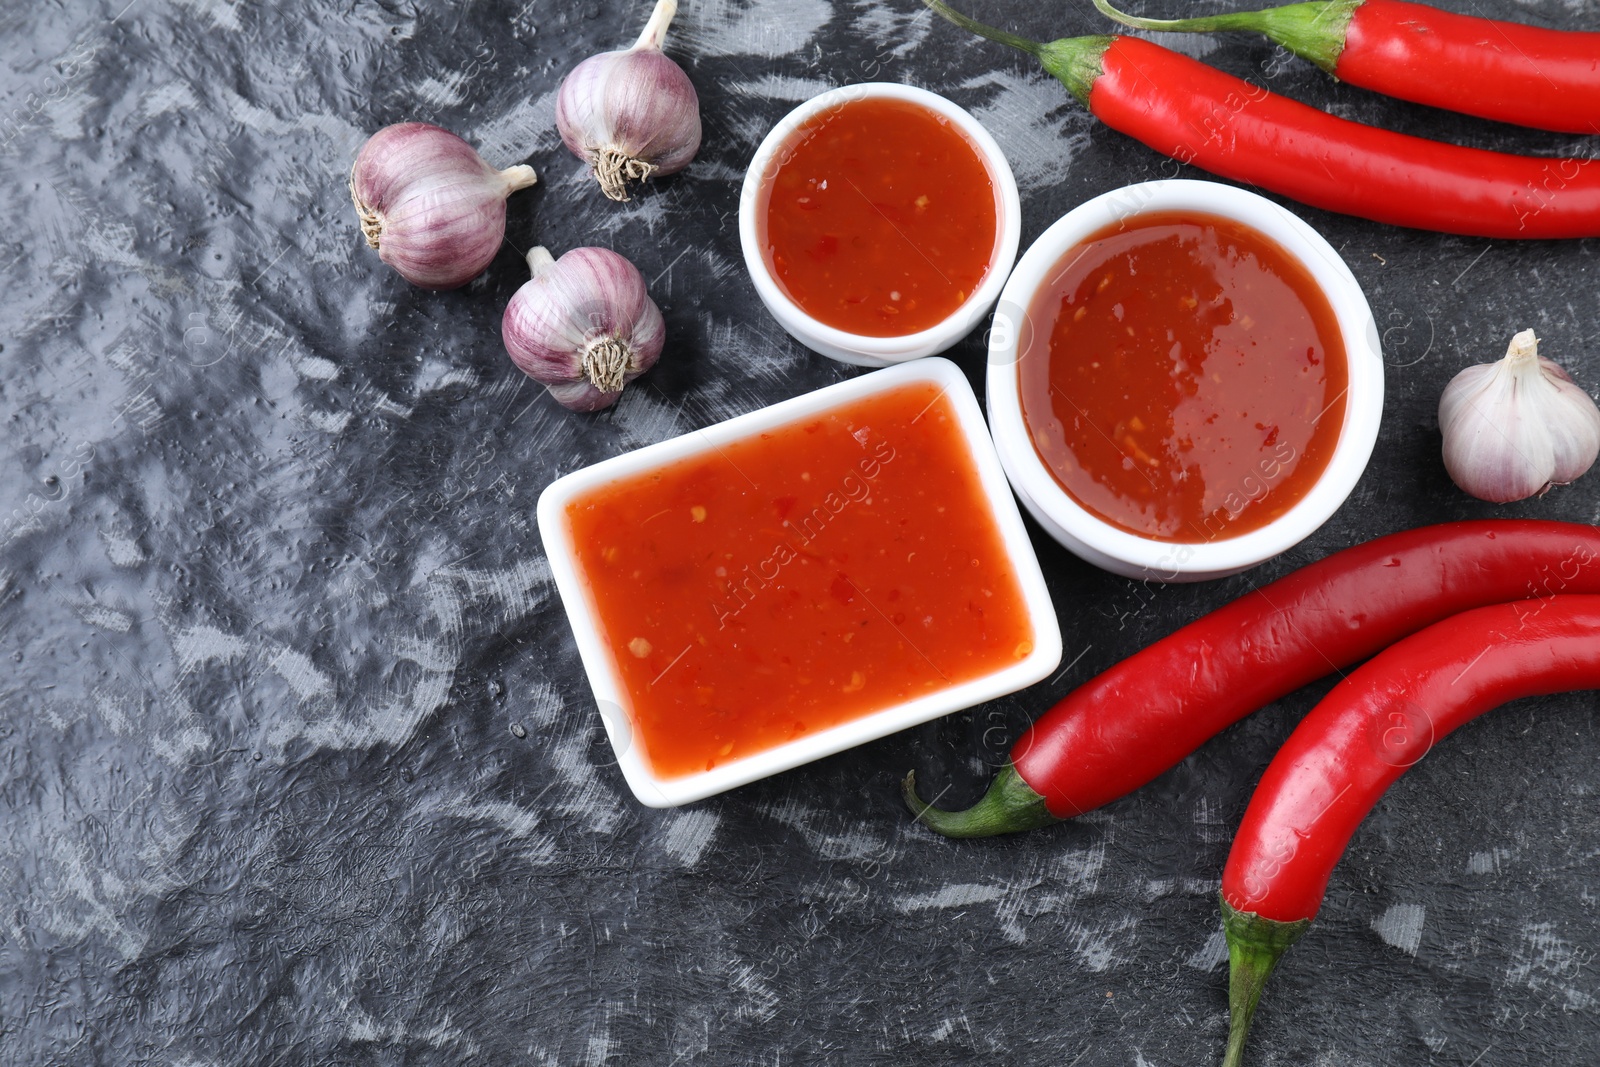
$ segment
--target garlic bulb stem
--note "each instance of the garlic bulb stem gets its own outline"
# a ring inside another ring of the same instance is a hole
[[[636,51],[647,48],[661,51],[663,47],[667,31],[677,11],[677,0],[658,0],[648,22],[631,50]]]
[[[606,248],[578,248],[555,260],[544,247],[536,247],[525,255],[532,277],[513,297],[502,320],[502,334],[508,354],[520,369],[545,386],[559,403],[576,411],[596,411],[612,405],[628,383],[654,365],[661,353],[666,335],[659,308],[650,300],[642,274],[626,258]]]
[[[525,258],[533,277],[536,278],[556,262],[554,258],[544,246],[536,246],[527,253]]]
[[[564,144],[577,156],[589,164],[606,197],[627,201],[631,184],[682,170],[694,157],[700,145],[702,130],[696,91],[683,69],[661,51],[667,32],[677,10],[677,0],[658,0],[644,29],[632,47],[591,56],[572,68],[557,93],[556,120]]]
[[[499,171],[499,176],[506,185],[507,194],[535,185],[537,178],[534,169],[528,165],[515,165]]]
[[[1504,361],[1508,369],[1516,369],[1535,361],[1538,355],[1537,338],[1533,330],[1529,329],[1516,333],[1509,344]]]

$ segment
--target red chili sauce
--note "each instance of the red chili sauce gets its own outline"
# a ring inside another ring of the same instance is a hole
[[[847,102],[817,116],[798,129],[780,152],[765,211],[764,255],[780,288],[804,311],[825,324],[862,336],[902,336],[933,327],[958,309],[987,275],[996,240],[997,208],[993,181],[977,149],[949,119],[923,106],[906,101],[870,98]]]
[[[1340,436],[1346,404],[1347,361],[1335,313],[1311,274],[1271,239],[1235,221],[1204,215],[1154,212],[1104,229],[1067,253],[1028,309],[1033,333],[1023,337],[1018,379],[1024,419],[1039,455],[1068,494],[1087,510],[1123,530],[1157,540],[1196,544],[1239,536],[1274,521],[1303,498],[1325,469]]]
[[[625,687],[634,734],[656,775],[668,778],[698,772],[1009,666],[1031,653],[1034,637],[1019,583],[950,402],[934,384],[914,383],[598,489],[568,505],[567,515],[579,563],[602,634]]]

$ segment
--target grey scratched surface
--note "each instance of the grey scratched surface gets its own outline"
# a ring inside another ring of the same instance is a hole
[[[1287,556],[1234,581],[1154,590],[1099,573],[1036,537],[1065,631],[1067,670],[1026,692],[679,811],[639,808],[611,764],[530,514],[539,491],[562,472],[852,374],[790,342],[756,303],[736,245],[737,186],[747,158],[776,117],[823,87],[876,78],[923,84],[972,108],[1007,150],[1022,186],[1026,242],[1084,197],[1177,168],[1094,122],[1025,57],[968,38],[905,1],[686,0],[671,45],[703,94],[706,146],[692,168],[621,207],[602,200],[552,131],[553,91],[573,62],[636,34],[644,5],[176,0],[9,3],[0,12],[0,368],[0,1063],[33,1064],[922,1064],[1186,1065],[1216,1062],[1226,1013],[1214,894],[1230,834],[1273,747],[1326,687],[1314,686],[1228,731],[1155,785],[1076,823],[1008,840],[950,844],[909,824],[894,787],[908,767],[953,803],[973,796],[1022,723],[1100,669],[1255,583],[1356,541],[1434,520],[1500,514],[1600,520],[1600,477],[1504,510],[1474,503],[1449,486],[1438,458],[1435,398],[1461,365],[1498,356],[1512,330],[1531,325],[1592,389],[1600,385],[1594,240],[1520,245],[1407,232],[1305,210],[1366,287],[1384,333],[1390,393],[1373,467],[1333,522]],[[1358,833],[1317,925],[1277,976],[1254,1035],[1257,1065],[1539,1065],[1600,1059],[1595,914],[1600,878],[1595,695],[1523,701],[1462,730],[1411,771]],[[366,133],[413,117],[457,129],[500,166],[527,159],[543,181],[512,201],[507,248],[483,278],[453,295],[413,291],[359,243],[343,177]],[[668,353],[613,411],[591,418],[560,411],[507,363],[496,327],[530,241],[610,245],[638,263],[668,318]],[[1176,42],[1221,67],[1347,116],[1487,147],[1589,154],[1592,142],[1442,116],[1341,86],[1259,41]],[[983,2],[978,12],[1040,36],[1101,31],[1087,5]],[[1452,6],[1549,25],[1600,29],[1594,3],[1452,0]],[[952,353],[976,377],[983,353],[975,335]]]

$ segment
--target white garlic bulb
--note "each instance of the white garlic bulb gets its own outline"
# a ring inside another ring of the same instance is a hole
[[[626,385],[657,362],[665,341],[664,321],[637,268],[622,255],[605,248],[574,248],[555,261],[544,247],[535,247],[527,256],[533,279],[523,285],[508,304],[502,320],[503,341],[512,361],[525,373],[546,386],[556,400],[573,411],[596,411],[612,405]]]
[[[416,286],[441,290],[460,287],[482,272],[500,249],[505,231],[507,195],[535,183],[535,171],[525,164],[499,170],[485,162],[468,143],[455,134],[429,123],[411,122],[388,126],[371,137],[360,150],[350,175],[349,188],[367,242],[383,260]]]
[[[583,61],[569,73],[558,91],[555,118],[564,143],[575,155],[589,163],[605,195],[614,200],[628,200],[628,183],[680,171],[693,159],[701,143],[701,122],[696,91],[684,71],[661,51],[666,31],[676,11],[676,0],[659,0],[646,27],[632,48],[595,55]]]
[[[1531,329],[1514,335],[1505,358],[1496,363],[1477,365],[1463,370],[1449,384],[1440,398],[1439,413],[1445,467],[1458,486],[1477,498],[1502,504],[1540,494],[1554,484],[1568,484],[1586,472],[1600,454],[1600,407],[1558,364],[1537,355],[1537,339]]]

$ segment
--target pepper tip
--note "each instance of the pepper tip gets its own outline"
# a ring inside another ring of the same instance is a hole
[[[1229,1036],[1223,1067],[1242,1067],[1245,1042],[1266,983],[1286,951],[1303,936],[1310,924],[1310,919],[1284,922],[1234,908],[1223,895],[1220,900],[1224,929],[1229,955]]]

